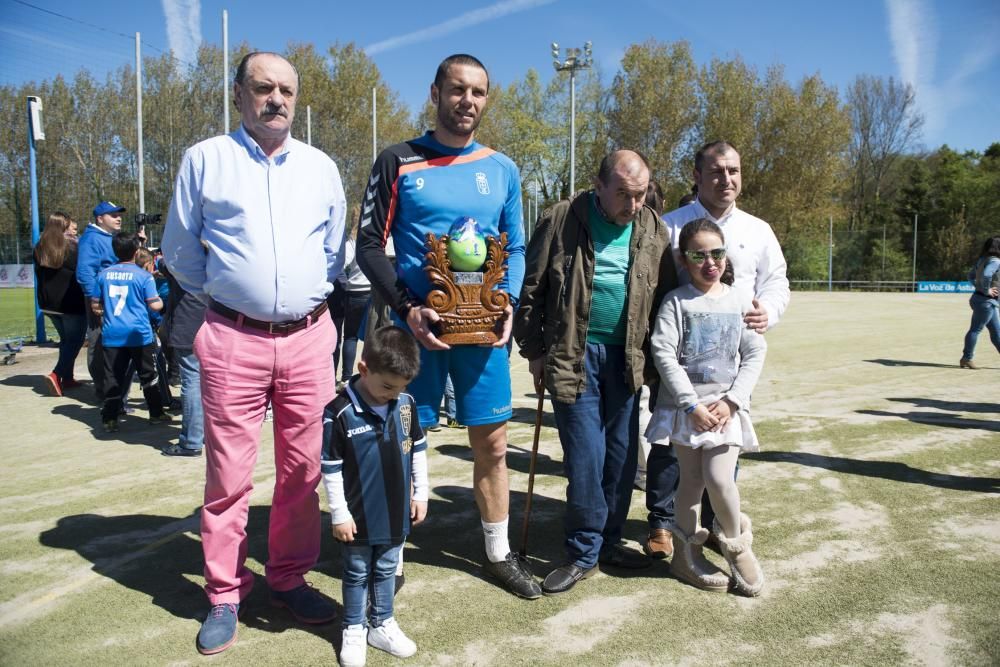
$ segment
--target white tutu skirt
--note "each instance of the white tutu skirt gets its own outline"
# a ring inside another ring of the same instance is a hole
[[[647,440],[655,444],[676,444],[696,448],[700,447],[709,448],[720,446],[736,446],[747,452],[759,452],[759,443],[748,412],[742,409],[735,412],[724,430],[719,432],[699,432],[693,426],[691,416],[680,409],[657,406],[654,411],[645,433]]]

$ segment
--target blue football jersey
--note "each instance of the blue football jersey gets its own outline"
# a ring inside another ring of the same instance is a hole
[[[159,299],[154,280],[151,274],[133,263],[119,263],[110,266],[100,272],[97,279],[98,290],[102,300],[104,311],[102,326],[102,344],[106,347],[139,347],[151,344],[155,341],[151,324],[148,303]]]

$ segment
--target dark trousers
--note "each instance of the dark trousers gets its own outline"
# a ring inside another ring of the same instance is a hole
[[[336,331],[336,341],[333,352],[334,376],[336,379],[340,361],[342,334],[345,316],[346,291],[339,281],[335,281],[333,289],[326,299],[329,309],[330,316],[334,324]]]
[[[342,381],[347,381],[352,375],[356,357],[358,340],[364,320],[370,296],[370,291],[357,291],[355,292],[348,292],[345,304],[343,326],[342,332],[343,337],[342,356],[342,362],[339,373]]]
[[[104,366],[104,361],[101,342],[102,324],[101,318],[95,315],[88,308],[86,337],[87,349],[87,363],[88,371],[92,379],[97,401],[103,401],[105,397]]]
[[[60,337],[58,359],[54,371],[61,381],[73,380],[75,360],[84,342],[87,331],[87,321],[85,316],[80,314],[56,314],[48,313],[47,315],[56,329]]]
[[[163,404],[159,387],[155,358],[157,346],[153,343],[142,347],[103,347],[103,367],[105,390],[105,396],[102,412],[102,420],[106,421],[118,418],[122,408],[122,392],[126,384],[130,363],[137,369],[143,393],[152,418],[163,414]]]

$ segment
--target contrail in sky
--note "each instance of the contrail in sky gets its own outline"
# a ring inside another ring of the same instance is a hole
[[[176,58],[189,65],[193,65],[197,59],[197,51],[202,41],[200,29],[200,0],[161,0],[166,20],[168,43]]]
[[[511,14],[531,9],[555,2],[555,0],[504,0],[484,8],[471,11],[436,25],[374,43],[364,48],[365,53],[370,56],[411,44],[428,40],[439,37]]]

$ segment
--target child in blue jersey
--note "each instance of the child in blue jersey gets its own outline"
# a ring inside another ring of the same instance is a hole
[[[163,304],[157,293],[154,280],[150,273],[136,265],[135,261],[140,245],[139,239],[133,234],[117,233],[112,240],[113,250],[119,262],[104,269],[97,276],[96,284],[99,297],[92,298],[93,308],[102,318],[103,357],[106,383],[102,419],[105,432],[118,431],[118,418],[122,409],[122,394],[130,361],[137,370],[150,413],[150,422],[154,424],[168,422],[170,418],[163,411],[163,404],[157,385],[157,375],[155,361],[155,341],[149,312],[162,310]]]
[[[396,572],[402,546],[412,525],[419,524],[426,516],[428,501],[426,445],[413,397],[402,392],[419,371],[420,352],[416,340],[404,329],[389,326],[376,330],[366,341],[358,372],[324,410],[321,471],[330,506],[333,536],[343,544],[343,637],[340,660],[344,666],[365,665],[366,643],[400,658],[415,654],[417,645],[403,633],[392,614]]]

